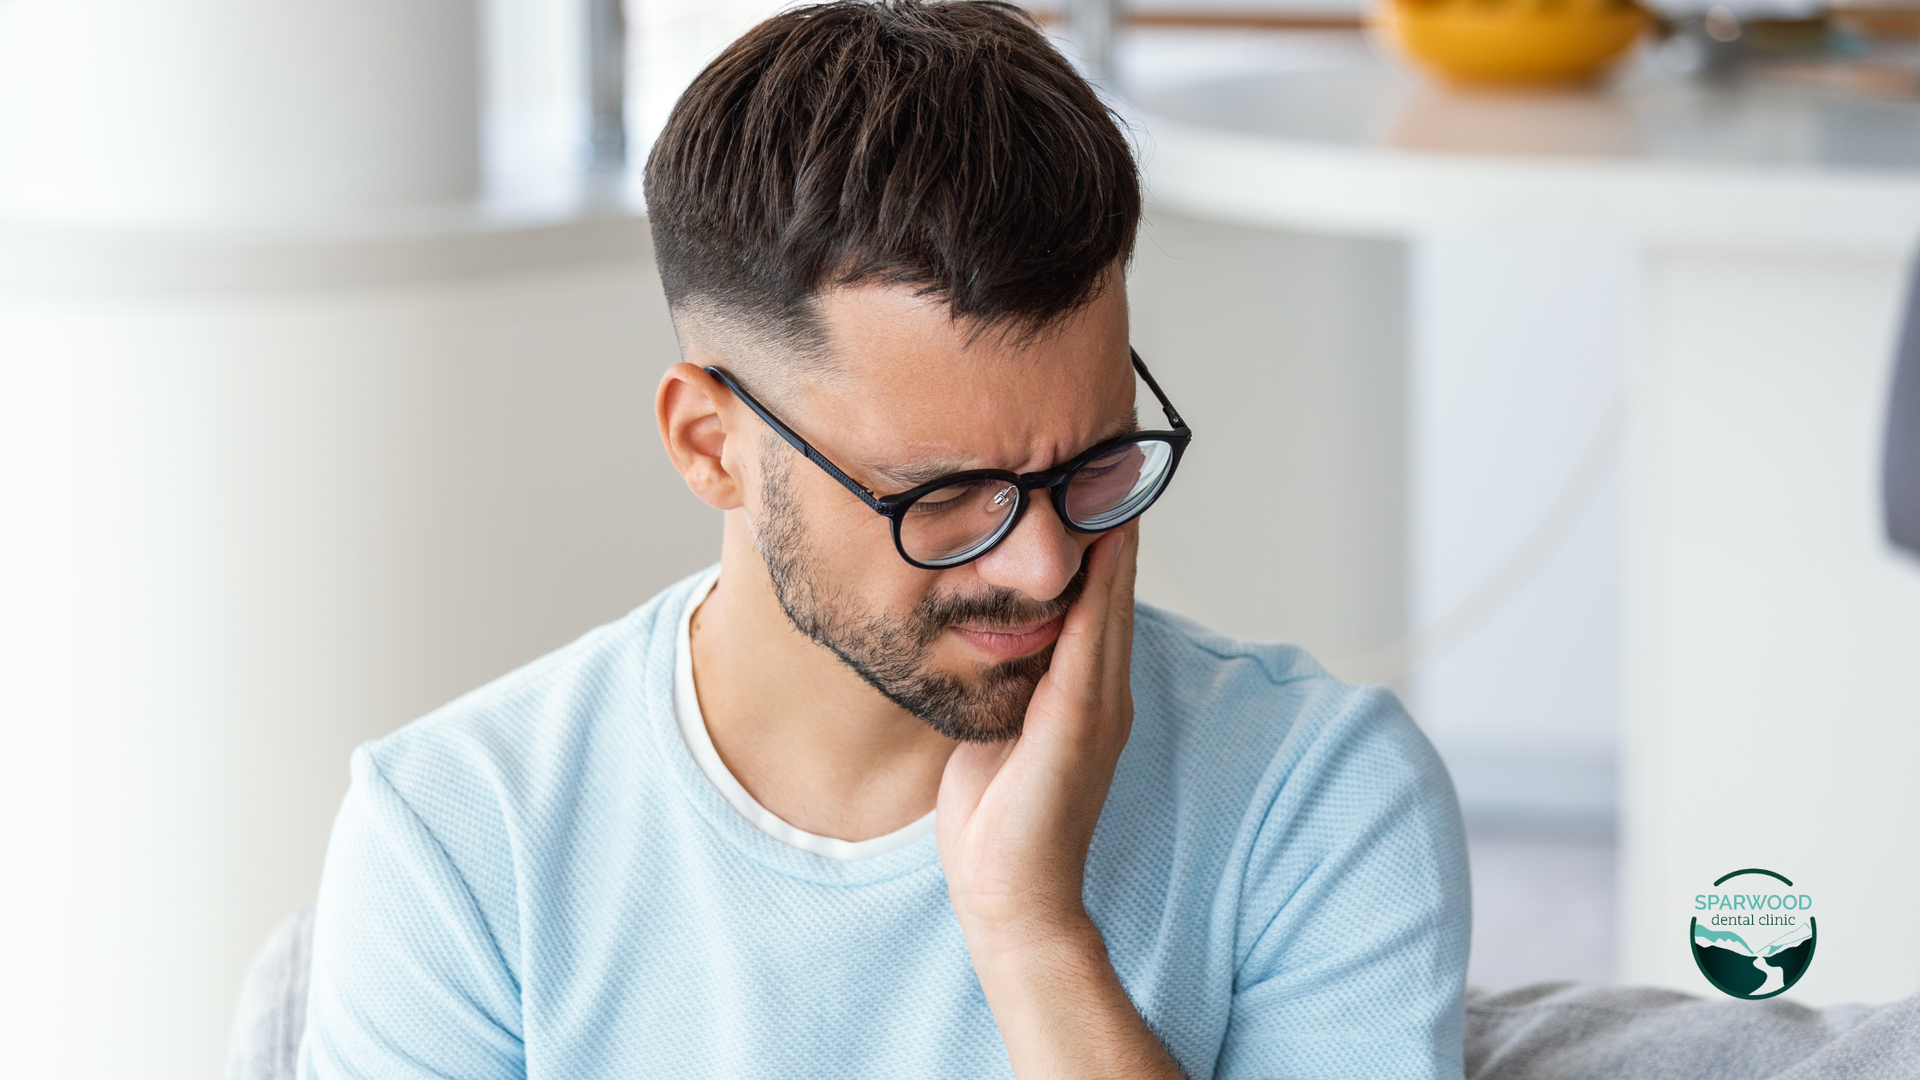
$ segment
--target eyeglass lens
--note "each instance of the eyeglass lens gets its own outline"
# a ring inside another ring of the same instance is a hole
[[[1018,487],[1002,479],[978,479],[945,486],[920,497],[899,517],[899,534],[902,548],[915,561],[930,565],[957,563],[976,556],[998,541],[1009,527],[1020,500]],[[1126,443],[1082,465],[1066,482],[1064,501],[1071,524],[1084,531],[1104,531],[1125,523],[1151,503],[1170,472],[1174,447],[1160,439]]]
[[[901,546],[915,561],[938,564],[965,558],[1003,531],[1019,501],[1017,488],[1003,479],[981,479],[945,486],[926,494],[909,506],[898,521]]]
[[[1065,492],[1066,513],[1075,526],[1091,531],[1101,531],[1118,526],[1138,514],[1157,493],[1168,471],[1172,458],[1172,446],[1165,442],[1154,440],[1126,444],[1085,464],[1072,475]]]

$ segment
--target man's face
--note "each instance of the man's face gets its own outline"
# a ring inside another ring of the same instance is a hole
[[[946,736],[965,741],[1000,741],[1018,735],[1030,695],[1047,669],[1065,612],[1081,592],[1083,556],[1097,536],[1066,529],[1045,492],[1036,492],[1018,527],[986,555],[959,568],[926,571],[907,564],[893,546],[890,523],[763,427],[754,536],[781,603],[797,628],[838,655],[878,690]],[[1036,339],[1016,344],[952,321],[943,305],[892,287],[864,287],[831,292],[821,305],[837,371],[788,395],[782,418],[859,483],[878,495],[897,493],[953,471],[988,468],[1024,473],[1045,470],[1135,426],[1124,291],[1117,279],[1101,298]]]

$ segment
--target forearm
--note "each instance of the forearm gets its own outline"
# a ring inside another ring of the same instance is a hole
[[[967,935],[974,965],[1008,1051],[1015,1075],[1022,1080],[1181,1080],[1182,1073],[1133,1005],[1112,966],[1101,936],[1091,921],[1081,918],[1062,928],[1042,933],[999,935],[978,931]]]

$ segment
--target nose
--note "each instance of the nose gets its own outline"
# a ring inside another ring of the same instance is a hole
[[[1045,490],[1036,491],[1022,519],[1002,542],[972,564],[978,576],[991,585],[1015,589],[1034,601],[1048,601],[1060,595],[1077,572],[1085,551],[1099,535],[1073,532],[1064,526]]]

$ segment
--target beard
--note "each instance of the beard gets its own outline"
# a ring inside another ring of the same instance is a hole
[[[1014,589],[997,587],[973,596],[928,596],[904,616],[861,610],[845,590],[822,581],[814,546],[786,482],[793,453],[782,443],[763,452],[764,514],[753,531],[757,549],[769,571],[776,597],[795,629],[832,652],[878,692],[944,736],[957,741],[985,743],[1012,740],[1022,732],[1027,705],[1053,657],[1053,644],[1034,654],[999,663],[970,678],[936,668],[932,649],[943,631],[959,623],[974,627],[1026,627],[1062,616],[1081,595],[1088,572],[1085,560],[1058,598],[1033,602]]]

